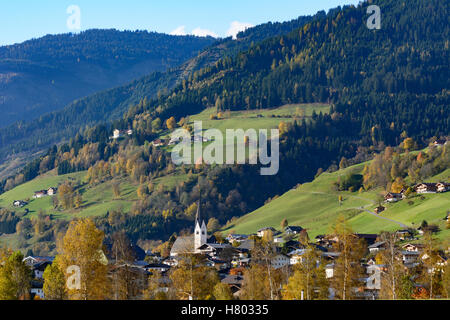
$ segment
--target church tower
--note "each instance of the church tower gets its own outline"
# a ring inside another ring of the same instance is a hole
[[[207,228],[204,220],[201,220],[200,209],[201,204],[199,200],[196,216],[195,222],[194,239],[194,248],[195,252],[198,252],[198,248],[207,243]]]

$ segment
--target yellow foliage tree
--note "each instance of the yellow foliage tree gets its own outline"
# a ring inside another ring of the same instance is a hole
[[[70,267],[74,266],[78,267],[80,271],[79,278],[79,287],[69,288],[68,293],[69,299],[76,300],[103,300],[108,298],[108,288],[109,282],[107,276],[108,269],[107,260],[102,250],[104,234],[101,230],[97,229],[94,223],[91,219],[83,219],[81,220],[73,220],[70,224],[68,229],[61,243],[59,243],[60,261],[61,268],[65,274],[66,279],[77,275],[69,273]]]

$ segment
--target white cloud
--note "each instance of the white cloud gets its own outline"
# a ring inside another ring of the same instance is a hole
[[[174,30],[170,32],[170,35],[182,36],[189,35],[187,34],[192,35],[200,37],[204,37],[211,36],[215,38],[216,38],[220,37],[214,32],[206,29],[199,28],[201,27],[196,28],[190,32],[191,33],[186,32],[186,26],[183,25],[178,27]]]
[[[186,35],[185,26],[180,26],[171,32],[170,31],[170,35],[184,36]]]
[[[249,28],[254,27],[254,25],[250,23],[241,22],[237,21],[233,21],[230,25],[230,27],[227,32],[227,37],[232,36],[234,40],[235,39],[236,39],[237,34],[242,31],[244,31]]]
[[[198,27],[199,28],[195,28],[197,29],[192,30],[191,34],[196,36],[203,37],[212,36],[210,37],[218,38],[219,36],[215,33],[212,31],[206,29],[202,29]]]

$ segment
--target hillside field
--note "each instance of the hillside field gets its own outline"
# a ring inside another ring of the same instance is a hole
[[[392,204],[383,204],[387,210],[376,216],[366,211],[373,211],[383,190],[378,190],[366,192],[344,192],[334,191],[333,182],[338,180],[338,176],[343,176],[350,172],[355,173],[361,173],[364,167],[363,163],[331,173],[324,173],[312,182],[303,184],[297,188],[291,190],[262,207],[240,218],[223,228],[224,233],[252,234],[262,227],[273,227],[278,230],[283,219],[287,219],[290,225],[299,225],[308,230],[308,235],[312,238],[319,234],[330,232],[339,214],[344,214],[355,232],[362,233],[377,233],[381,231],[391,231],[403,229],[402,225],[418,228],[423,220],[439,225],[441,230],[436,236],[441,239],[448,239],[450,235],[450,230],[445,228],[445,220],[446,214],[450,209],[450,192],[439,194],[430,194],[420,195]],[[428,181],[450,181],[450,168]],[[341,205],[338,200],[340,195],[344,197]]]

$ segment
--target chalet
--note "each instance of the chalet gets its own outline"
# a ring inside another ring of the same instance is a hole
[[[239,242],[243,241],[247,239],[248,239],[248,237],[247,235],[239,234],[231,234],[227,236],[226,240],[227,240],[231,243],[236,241]]]
[[[419,194],[432,193],[436,193],[437,191],[437,184],[435,183],[423,183],[416,185],[414,188],[415,192]]]
[[[437,139],[439,140],[435,140],[433,143],[433,145],[437,147],[441,147],[447,144],[447,140],[445,139]]]
[[[113,131],[113,139],[117,139],[121,137],[121,133],[120,130],[116,129]]]
[[[42,190],[34,192],[33,198],[35,199],[42,198],[46,196],[47,196],[47,190]]]
[[[221,283],[227,284],[230,288],[233,295],[237,293],[241,288],[244,281],[244,279],[242,275],[228,275],[220,281],[223,282]]]
[[[257,232],[258,237],[264,237],[265,233],[269,232],[270,230],[273,234],[274,233],[277,231],[272,227],[264,227],[266,228],[259,229]]]
[[[290,258],[282,254],[278,254],[271,259],[271,264],[274,269],[279,269],[283,267],[288,266],[290,263]]]
[[[57,192],[57,188],[51,187],[47,190],[47,195],[51,196],[56,194]]]
[[[375,243],[378,237],[378,234],[361,234],[356,233],[354,236],[360,239],[362,239],[366,241],[367,245],[371,245]]]
[[[284,239],[281,237],[275,237],[273,240],[274,243],[284,243]]]
[[[440,193],[446,192],[450,190],[450,183],[441,182],[436,184],[437,192]]]
[[[24,201],[18,200],[17,200],[13,202],[13,206],[16,207],[22,208],[23,207],[27,205],[28,203]]]
[[[153,264],[148,264],[145,268],[146,271],[152,272],[157,271],[161,273],[166,272],[169,270],[170,270],[171,266],[166,264],[158,263],[151,263]]]
[[[423,250],[424,246],[421,244],[413,244],[410,243],[403,245],[402,248],[404,251],[413,252],[421,252]]]
[[[306,252],[306,249],[296,249],[298,250],[291,251],[288,255],[290,258],[290,265],[294,265],[299,263],[302,262],[303,258],[303,256]]]
[[[410,251],[406,250],[401,252],[402,256],[403,263],[406,265],[413,265],[417,262],[420,255],[420,252],[416,251]]]
[[[48,262],[52,263],[54,259],[54,257],[33,256],[32,256],[28,256],[24,258],[23,261],[26,265],[32,268],[36,265],[37,265],[43,262]]]
[[[35,299],[35,297],[39,297],[39,299],[44,300],[45,298],[44,292],[43,289],[43,282],[41,281],[37,281],[33,280],[32,282],[31,280],[31,286],[30,291],[32,300],[33,299]]]
[[[286,234],[291,235],[289,234],[294,234],[294,235],[298,234],[303,230],[305,230],[302,227],[298,226],[287,226],[284,231]]]
[[[395,232],[397,233],[396,234],[398,238],[398,239],[402,241],[410,239],[413,237],[413,233],[409,230],[399,230]]]
[[[386,242],[384,241],[380,241],[368,246],[368,248],[370,253],[375,253],[381,250],[384,250],[385,248]]]
[[[133,130],[130,129],[125,131],[122,131],[118,129],[115,129],[113,132],[112,140],[113,139],[118,139],[126,135],[131,136],[133,134]]]
[[[384,198],[385,200],[385,202],[389,202],[390,203],[399,201],[404,199],[405,198],[404,194],[400,193],[396,193],[390,192],[386,194]]]
[[[376,207],[374,210],[375,213],[378,214],[384,211],[385,209],[385,207],[380,205],[381,206]]]
[[[325,267],[326,278],[328,279],[333,278],[334,274],[334,267],[335,267],[334,263],[330,263],[332,264],[327,264]]]
[[[52,264],[52,261],[47,260],[47,261],[38,262],[32,266],[33,272],[33,276],[35,279],[42,280],[45,269],[47,266]]]
[[[157,139],[153,141],[152,144],[154,147],[159,147],[164,145],[164,143],[161,139]]]

